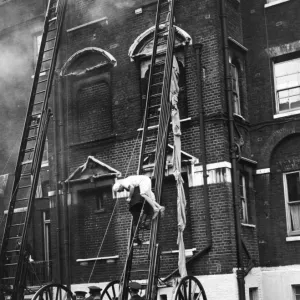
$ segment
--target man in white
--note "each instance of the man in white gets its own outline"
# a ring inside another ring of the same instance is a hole
[[[140,191],[140,195],[150,204],[153,209],[154,212],[153,217],[154,220],[160,211],[163,215],[163,213],[165,209],[166,208],[158,204],[155,200],[155,196],[151,189],[152,184],[150,179],[148,176],[144,175],[132,175],[114,184],[113,189],[114,192],[121,192],[125,190],[129,191],[129,196],[126,201],[129,203],[136,187],[139,187]]]

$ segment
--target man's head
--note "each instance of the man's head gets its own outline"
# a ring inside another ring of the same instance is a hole
[[[141,285],[139,283],[135,282],[130,282],[129,285],[129,289],[130,293],[135,294],[137,294],[141,288]]]
[[[124,188],[120,182],[118,182],[114,184],[113,187],[113,192],[116,192],[114,193],[119,192],[120,192],[124,190]]]
[[[79,300],[84,300],[85,298],[86,292],[84,291],[75,291],[76,298],[74,299]]]

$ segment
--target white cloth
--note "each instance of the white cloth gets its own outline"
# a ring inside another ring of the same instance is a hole
[[[152,199],[153,195],[152,197],[151,185],[152,185],[151,181],[149,177],[145,175],[132,175],[122,180],[121,183],[124,188],[128,190],[130,189],[130,186],[135,187],[139,187],[140,189],[140,194],[146,194],[150,196]]]

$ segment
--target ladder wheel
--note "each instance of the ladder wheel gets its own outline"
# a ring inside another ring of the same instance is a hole
[[[196,277],[192,276],[187,276],[183,278],[182,278],[178,285],[176,289],[175,296],[175,300],[207,300],[206,294],[204,289],[200,282]]]
[[[53,283],[48,285],[44,286],[37,291],[31,299],[32,300],[70,300],[74,299],[73,296],[72,292],[66,287],[60,284]]]
[[[119,280],[115,280],[111,282],[104,288],[104,289],[101,294],[100,300],[114,300],[118,299],[119,295],[119,288],[120,282]]]

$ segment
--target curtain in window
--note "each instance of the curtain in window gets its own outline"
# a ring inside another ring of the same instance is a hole
[[[290,204],[291,223],[292,227],[292,231],[295,231],[300,230],[300,204]]]

